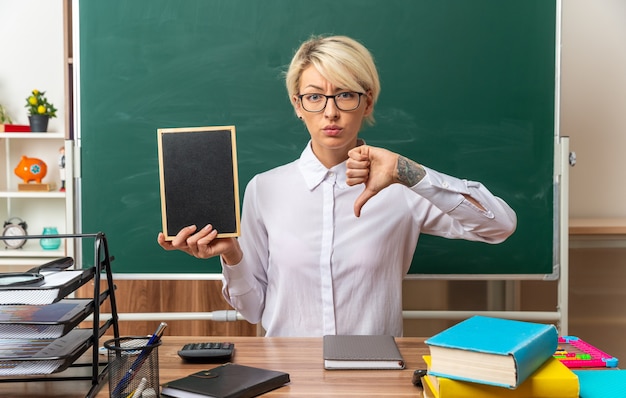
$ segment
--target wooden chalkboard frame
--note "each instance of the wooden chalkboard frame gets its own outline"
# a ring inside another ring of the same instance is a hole
[[[218,237],[238,237],[240,233],[240,214],[235,126],[213,126],[211,127],[167,128],[157,129],[162,221],[163,232],[166,240],[172,240],[182,228],[191,225],[201,228],[210,223],[218,230]]]

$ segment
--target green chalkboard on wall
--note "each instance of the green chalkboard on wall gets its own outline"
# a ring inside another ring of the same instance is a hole
[[[377,124],[362,131],[362,136],[370,145],[383,146],[447,174],[483,182],[493,193],[504,198],[518,213],[518,231],[500,246],[422,236],[410,271],[414,274],[549,274],[553,273],[556,222],[554,183],[556,47],[556,1],[446,0],[320,0],[313,2],[286,0],[187,0],[181,3],[165,0],[78,1],[79,54],[74,54],[79,75],[79,133],[81,148],[81,230],[106,232],[114,262],[114,273],[220,273],[218,260],[197,260],[181,253],[165,252],[155,242],[161,226],[156,130],[160,128],[236,125],[240,193],[253,175],[297,158],[309,137],[291,108],[282,76],[298,44],[313,34],[345,34],[360,40],[372,51],[378,66],[383,88],[375,112]]]

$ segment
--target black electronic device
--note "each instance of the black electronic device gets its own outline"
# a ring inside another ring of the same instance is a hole
[[[188,362],[201,363],[208,363],[227,362],[231,360],[234,350],[234,343],[228,342],[201,342],[197,343],[190,343],[186,344],[178,351],[178,355],[184,360]]]

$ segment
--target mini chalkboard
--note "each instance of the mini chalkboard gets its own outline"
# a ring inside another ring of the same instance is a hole
[[[221,126],[216,127],[167,128],[157,129],[158,143],[163,232],[166,240],[172,240],[181,229],[190,225],[196,225],[199,229],[210,223],[218,232],[218,237],[229,237],[240,236],[239,202],[235,131],[235,126]]]

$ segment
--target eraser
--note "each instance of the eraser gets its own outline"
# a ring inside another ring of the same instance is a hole
[[[146,388],[142,393],[141,397],[144,398],[157,398],[157,396],[156,392],[154,388]]]

